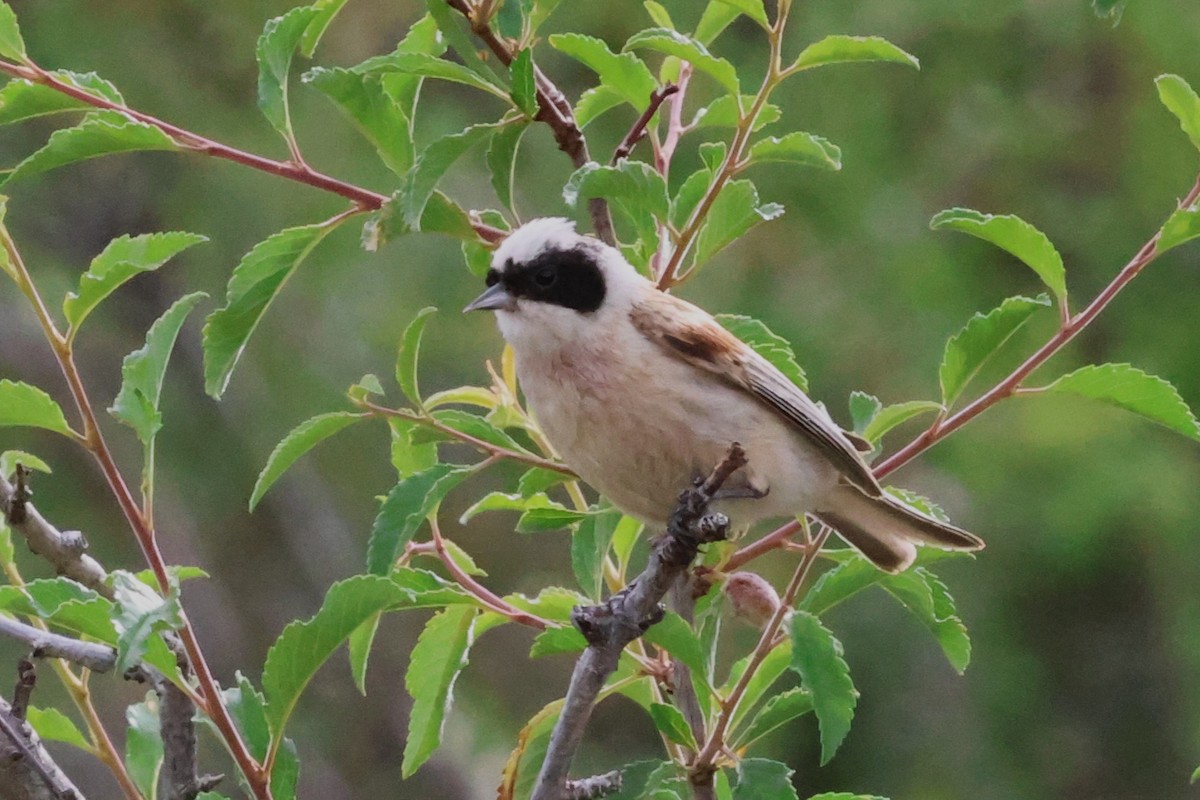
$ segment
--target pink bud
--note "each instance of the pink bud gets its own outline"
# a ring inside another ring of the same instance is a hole
[[[735,615],[744,619],[757,627],[763,627],[778,609],[780,602],[778,594],[771,584],[754,572],[736,572],[727,576],[723,586],[723,591],[730,600]]]

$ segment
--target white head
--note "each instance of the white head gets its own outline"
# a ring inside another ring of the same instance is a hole
[[[541,218],[530,221],[511,233],[496,250],[487,277],[488,289],[463,310],[496,310],[498,323],[504,337],[518,349],[559,347],[571,341],[594,339],[619,322],[614,316],[627,312],[638,294],[650,285],[615,249],[592,237],[578,234],[572,221],[562,218]]]

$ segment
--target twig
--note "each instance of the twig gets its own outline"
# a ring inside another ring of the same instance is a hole
[[[33,505],[23,499],[17,487],[9,483],[5,476],[0,475],[0,510],[10,527],[24,538],[33,552],[51,563],[58,574],[66,576],[95,591],[108,599],[113,599],[113,590],[106,584],[107,573],[99,563],[85,552],[87,545],[86,539],[77,531],[61,532],[44,518]],[[18,476],[24,471],[18,467]],[[19,482],[24,483],[25,478],[21,477]]]
[[[61,658],[72,662],[96,672],[106,672],[114,668],[116,660],[115,650],[107,645],[82,641],[66,636],[42,630],[5,616],[0,616],[0,634],[23,642],[31,648],[33,657]]]
[[[0,697],[0,796],[8,800],[84,800],[84,796],[57,765],[43,746],[39,738],[29,725],[17,716],[7,701]]]
[[[224,775],[199,776],[198,771],[195,725],[195,706],[188,695],[156,671],[148,671],[148,675],[159,698],[159,713],[160,731],[164,752],[163,762],[158,781],[158,797],[168,800],[193,800],[202,792],[211,790],[223,779]],[[177,652],[180,669],[186,678],[187,674],[186,658]]]
[[[576,664],[560,716],[555,725],[544,761],[531,800],[562,800],[566,795],[568,773],[598,695],[606,679],[616,669],[623,648],[663,617],[660,602],[674,582],[685,573],[702,544],[723,539],[727,533],[728,519],[722,514],[708,514],[708,503],[732,473],[746,464],[746,453],[734,442],[724,458],[702,484],[682,492],[668,524],[667,533],[654,543],[645,570],[623,590],[601,605],[574,609],[573,620],[589,643]]]
[[[621,160],[628,157],[634,148],[647,134],[649,123],[664,101],[669,97],[679,92],[681,88],[675,84],[668,84],[661,89],[652,92],[648,107],[636,121],[614,151],[610,164],[615,165]]]
[[[36,668],[33,662],[26,658],[22,658],[18,660],[17,673],[17,681],[14,691],[11,709],[13,716],[20,720],[25,720],[34,689],[37,682]]]
[[[564,796],[566,800],[595,800],[620,791],[622,787],[622,773],[618,770],[614,770],[607,773],[584,779],[568,782]]]

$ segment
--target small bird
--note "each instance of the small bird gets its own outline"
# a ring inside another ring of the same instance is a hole
[[[878,567],[893,574],[910,566],[916,556],[915,543],[956,550],[978,550],[985,544],[971,533],[920,514],[885,494],[855,445],[857,441],[775,367],[697,306],[660,290],[631,266],[617,249],[575,231],[574,223],[560,217],[530,220],[509,235],[497,249],[486,278],[487,290],[463,310],[494,310],[499,329],[515,353],[517,372],[529,406],[548,439],[568,465],[623,512],[655,527],[664,527],[681,491],[719,462],[732,442],[741,442],[750,462],[727,481],[712,507],[741,527],[762,519],[809,513],[832,528]]]

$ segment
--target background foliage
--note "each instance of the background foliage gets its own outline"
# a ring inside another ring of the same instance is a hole
[[[927,230],[933,212],[956,205],[1022,216],[1050,235],[1067,261],[1074,292],[1090,297],[1152,232],[1195,175],[1196,153],[1157,99],[1152,79],[1172,71],[1200,86],[1200,10],[1186,2],[1133,5],[1114,30],[1083,2],[910,4],[873,0],[852,5],[800,4],[792,15],[791,42],[811,41],[829,33],[879,33],[922,59],[922,69],[830,69],[787,82],[775,97],[793,122],[842,146],[841,172],[774,170],[757,176],[762,198],[784,202],[789,213],[722,254],[682,293],[712,310],[753,314],[793,343],[815,394],[847,422],[843,397],[860,388],[891,402],[936,395],[941,344],[974,312],[1031,289],[1029,275],[987,244]],[[900,483],[941,499],[954,516],[990,541],[979,561],[942,567],[973,634],[972,668],[960,679],[915,625],[880,592],[830,614],[863,697],[841,755],[821,769],[814,725],[794,726],[772,754],[798,767],[804,790],[850,789],[897,797],[1183,797],[1200,745],[1200,549],[1193,515],[1200,475],[1194,444],[1129,416],[1068,397],[1008,401],[904,471]],[[456,309],[478,292],[453,240],[419,235],[371,254],[359,250],[355,226],[346,226],[312,256],[264,321],[220,405],[205,398],[196,319],[187,324],[162,396],[168,423],[159,436],[158,520],[169,560],[201,565],[220,579],[188,583],[188,606],[219,675],[260,662],[285,622],[314,613],[330,583],[359,571],[378,496],[392,485],[385,440],[376,426],[353,428],[305,458],[250,516],[244,509],[258,471],[283,433],[312,413],[338,407],[345,387],[367,372],[387,373],[402,328],[423,305]],[[340,201],[227,163],[154,154],[92,161],[13,186],[8,222],[48,297],[71,290],[83,265],[116,235],[186,228],[211,237],[169,268],[136,280],[92,318],[79,360],[98,399],[116,396],[120,363],[169,301],[196,287],[221,298],[231,265],[272,231],[340,211]],[[399,684],[422,619],[385,619],[362,700],[339,664],[322,671],[293,721],[292,735],[307,744],[302,787],[311,796],[488,797],[519,725],[565,686],[568,659],[525,660],[528,633],[506,627],[473,652],[441,752],[397,789],[407,702]],[[41,64],[97,71],[121,87],[131,105],[250,150],[286,156],[275,134],[254,110],[256,69],[250,56],[263,20],[288,10],[287,2],[28,2],[12,2]],[[1058,362],[1131,361],[1174,382],[1194,407],[1200,396],[1195,350],[1197,253],[1182,247],[1157,262]],[[56,474],[37,480],[38,502],[62,525],[86,530],[97,556],[110,566],[138,561],[98,475],[65,444],[6,429],[4,443],[48,456]],[[508,518],[491,514],[455,536],[478,558],[497,590],[531,590],[570,578],[566,539],[513,535]],[[295,87],[291,107],[307,158],[318,168],[382,191],[388,184],[368,148],[321,95]],[[498,352],[490,321],[442,312],[427,327],[422,382],[426,391],[482,380],[480,363]],[[420,10],[412,3],[350,3],[327,38],[321,63],[353,63],[389,49]],[[62,384],[21,302],[0,292],[0,373],[56,390]],[[558,192],[572,168],[535,125],[517,167],[516,200],[524,216],[566,212]],[[578,770],[634,759],[655,745],[650,722],[623,713],[620,700],[601,707]],[[569,27],[618,43],[647,24],[638,5],[616,15],[608,4],[565,3],[545,32]],[[418,128],[423,142],[477,120],[478,92],[443,83]],[[454,170],[447,190],[468,205],[494,205],[480,152]],[[5,165],[41,146],[49,127],[0,129]],[[546,48],[542,64],[573,98],[592,76]],[[740,21],[720,50],[740,67],[759,51],[754,27]],[[589,130],[596,153],[610,152],[630,120],[609,114]],[[63,750],[63,765],[85,785],[92,762]],[[1028,344],[1045,338],[1049,317],[1017,335]],[[119,454],[135,474],[139,448],[125,441]],[[17,651],[0,641],[0,658],[11,663]],[[690,4],[665,4],[681,19]]]

